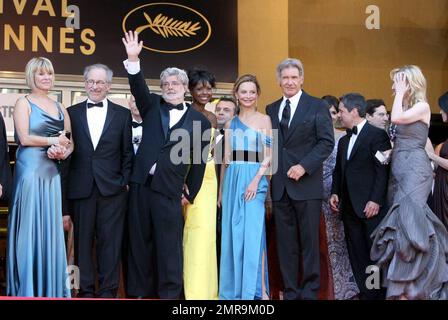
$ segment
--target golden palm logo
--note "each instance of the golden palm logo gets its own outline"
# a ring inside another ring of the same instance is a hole
[[[123,31],[136,30],[144,42],[144,48],[151,51],[166,53],[181,53],[197,49],[206,43],[211,35],[211,27],[206,17],[199,12],[191,8],[182,5],[171,3],[152,3],[137,7],[129,12],[123,20],[122,25]]]
[[[152,20],[146,12],[142,14],[148,22],[148,24],[137,28],[135,32],[140,33],[146,29],[149,28],[155,33],[164,37],[165,38],[172,36],[181,37],[185,36],[188,37],[197,35],[196,32],[197,30],[202,29],[199,22],[192,24],[192,21],[185,22],[173,19],[163,15],[159,14]]]

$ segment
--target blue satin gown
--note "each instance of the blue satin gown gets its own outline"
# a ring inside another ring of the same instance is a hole
[[[48,158],[46,152],[48,147],[27,147],[19,145],[17,152],[12,197],[9,214],[7,258],[7,296],[37,297],[70,297],[70,287],[66,285],[67,275],[66,270],[67,266],[62,214],[61,181],[56,162]],[[64,128],[64,115],[59,105],[57,105],[59,111],[58,118],[54,118],[34,104],[29,101],[31,110],[29,122],[29,131],[31,135],[48,137],[55,135]]]
[[[259,170],[260,162],[242,161],[232,161],[226,169],[224,178],[222,194],[222,227],[219,298],[224,300],[250,300],[267,298],[269,292],[268,283],[267,258],[265,224],[265,201],[268,188],[268,181],[265,176],[259,182],[256,197],[249,201],[245,201],[244,196],[246,189]],[[232,130],[230,145],[232,150],[258,152],[262,151],[264,145],[270,145],[270,138],[246,126],[237,116],[231,122],[230,129]]]

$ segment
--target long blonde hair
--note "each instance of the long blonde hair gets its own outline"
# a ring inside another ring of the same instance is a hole
[[[427,87],[427,83],[425,78],[421,70],[418,66],[412,65],[405,65],[405,66],[398,68],[393,69],[390,73],[390,76],[393,81],[395,74],[400,73],[404,73],[407,82],[409,86],[409,93],[410,107],[415,104],[419,102],[427,102],[426,93]]]

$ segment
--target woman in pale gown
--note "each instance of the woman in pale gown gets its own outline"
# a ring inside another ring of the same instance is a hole
[[[197,195],[193,204],[186,204],[184,212],[185,222],[184,228],[183,243],[184,269],[183,267],[184,289],[184,295],[187,300],[210,300],[218,298],[218,285],[216,243],[217,178],[216,174],[215,163],[213,156],[214,134],[217,127],[217,121],[215,115],[205,109],[205,105],[211,101],[213,89],[215,88],[215,78],[209,71],[196,69],[188,72],[189,84],[189,89],[193,99],[192,107],[206,116],[212,124],[211,141],[204,176],[199,193]]]
[[[373,243],[371,251],[371,257],[382,269],[383,285],[387,287],[387,299],[448,299],[448,233],[443,224],[431,210],[427,204],[427,199],[432,187],[433,175],[431,164],[425,149],[427,140],[431,114],[431,110],[426,98],[426,81],[419,67],[411,65],[392,70],[391,75],[395,96],[391,116],[391,122],[397,125],[394,145],[391,155],[391,170],[388,195],[390,206],[389,211],[372,235]]]

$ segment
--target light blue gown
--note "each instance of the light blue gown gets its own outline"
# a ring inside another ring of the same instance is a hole
[[[9,214],[7,258],[7,296],[39,297],[70,297],[70,289],[66,286],[67,268],[65,244],[62,217],[61,181],[56,162],[48,158],[46,153],[47,147],[26,147],[18,146],[14,176],[13,191]],[[64,128],[64,115],[59,105],[57,105],[59,112],[58,119],[54,118],[34,104],[30,102],[31,111],[29,122],[29,131],[31,135],[43,136],[47,137],[55,135]]]
[[[264,176],[259,183],[256,198],[250,201],[245,201],[244,196],[246,189],[260,168],[260,163],[244,161],[232,161],[226,169],[224,178],[222,194],[222,229],[219,295],[219,299],[246,300],[261,299],[267,297],[269,292],[268,283],[267,258],[265,224],[265,201],[268,188],[268,180]],[[231,121],[230,128],[232,132],[230,142],[230,146],[232,150],[262,151],[265,144],[270,145],[270,138],[246,126],[236,117]]]

